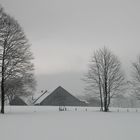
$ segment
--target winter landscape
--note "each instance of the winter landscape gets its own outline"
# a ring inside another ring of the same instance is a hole
[[[128,112],[125,109],[120,112],[116,112],[115,108],[113,112],[106,113],[98,111],[98,108],[89,108],[88,111],[85,111],[85,108],[80,108],[76,111],[73,110],[75,109],[70,107],[68,111],[58,111],[58,107],[12,107],[6,107],[6,115],[0,115],[0,123],[1,139],[4,140],[27,140],[25,139],[32,140],[39,140],[43,139],[50,140],[101,140],[139,140],[140,136],[139,129],[140,131],[140,112],[135,112],[135,110]]]
[[[0,0],[0,140],[140,140],[140,40],[140,1],[136,0],[58,0]]]

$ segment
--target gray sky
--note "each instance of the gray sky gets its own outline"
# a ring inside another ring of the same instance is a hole
[[[81,79],[83,75],[87,70],[87,65],[91,55],[93,51],[104,46],[104,45],[111,49],[120,59],[123,64],[123,67],[126,73],[131,70],[130,66],[132,62],[136,60],[136,57],[140,52],[140,0],[0,0],[0,4],[1,3],[5,9],[5,11],[16,18],[24,29],[24,30],[32,45],[32,49],[35,58],[34,62],[36,67],[36,71],[35,71],[38,81],[38,90],[45,89],[52,90],[56,88],[56,86],[61,85],[65,88],[70,91],[74,94],[79,94],[83,92],[84,85]]]

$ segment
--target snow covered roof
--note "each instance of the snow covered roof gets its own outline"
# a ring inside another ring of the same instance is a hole
[[[41,94],[33,103],[34,104],[40,104],[40,102],[42,102],[49,94],[47,90]]]

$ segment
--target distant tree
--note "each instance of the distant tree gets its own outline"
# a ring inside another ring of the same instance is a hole
[[[100,102],[99,98],[96,97],[92,95],[92,96],[89,94],[88,93],[85,97],[86,101],[87,101],[89,106],[100,107]]]
[[[137,99],[140,100],[140,56],[138,56],[138,58],[136,62],[132,63],[133,71],[132,76],[132,80],[131,84],[133,88],[133,92],[134,92]]]
[[[26,37],[21,27],[15,19],[4,12],[4,11],[1,7],[0,12],[0,58],[1,78],[1,113],[4,113],[4,104],[6,96],[10,99],[14,97],[13,96],[18,94],[23,95],[29,93],[30,95],[29,89],[30,87],[30,91],[34,88],[35,84],[35,81],[33,73],[34,67],[33,63],[30,61],[33,59],[32,54],[30,50],[30,46]],[[32,82],[31,83],[31,84],[28,83]]]
[[[117,57],[110,51],[106,48],[102,48],[104,49],[100,49],[97,51],[95,51],[91,59],[88,72],[85,76],[85,80],[87,83],[88,84],[87,89],[90,90],[100,98],[101,110],[107,112],[109,109],[110,102],[112,97],[113,97],[119,93],[123,90],[124,80],[125,79],[122,71],[121,70],[121,64]]]
[[[36,82],[34,78],[34,75],[32,74],[26,74],[26,75],[22,77],[18,77],[13,79],[8,79],[6,80],[5,89],[5,100],[8,100],[9,103],[13,100],[15,96],[28,97],[28,99],[30,95],[30,97],[33,96],[35,88]]]

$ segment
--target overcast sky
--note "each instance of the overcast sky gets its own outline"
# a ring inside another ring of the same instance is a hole
[[[23,28],[32,45],[32,50],[34,54],[35,59],[34,61],[36,69],[35,73],[37,77],[38,81],[38,86],[37,91],[44,89],[53,90],[59,85],[63,86],[74,94],[78,94],[83,93],[84,85],[81,79],[83,75],[87,70],[87,65],[93,51],[102,47],[106,46],[112,50],[112,52],[118,56],[123,64],[123,68],[127,74],[130,70],[131,62],[135,61],[138,54],[140,54],[140,0],[0,0],[0,2],[5,9],[5,11],[16,18],[19,22]]]

